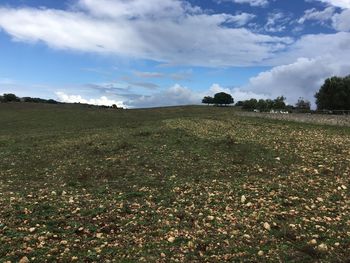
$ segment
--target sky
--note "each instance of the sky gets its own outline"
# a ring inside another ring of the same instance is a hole
[[[104,105],[116,104],[128,108],[137,108],[195,104],[200,104],[202,97],[220,92],[230,93],[236,101],[254,98],[275,98],[281,95],[286,96],[288,104],[294,104],[300,96],[314,103],[314,96],[326,78],[336,75],[345,76],[350,74],[350,0],[158,0],[0,0],[0,93],[13,93],[21,97],[27,96],[55,99],[64,102],[77,102]]]

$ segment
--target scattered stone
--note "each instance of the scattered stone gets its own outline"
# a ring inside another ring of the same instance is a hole
[[[20,263],[29,263],[30,262],[28,258],[25,256],[21,258],[19,262]]]
[[[308,242],[310,245],[316,245],[317,244],[317,240],[315,239],[313,239]]]
[[[264,251],[260,250],[258,253],[259,256],[263,256],[264,255]]]
[[[322,252],[324,252],[328,250],[328,248],[326,244],[322,243],[323,244],[318,245],[318,250]]]
[[[265,222],[263,225],[264,228],[268,231],[272,230],[271,229],[271,227],[269,223]]]
[[[245,203],[246,199],[245,195],[242,195],[241,200],[242,203]]]
[[[168,242],[173,243],[175,241],[175,237],[169,237],[168,240]]]

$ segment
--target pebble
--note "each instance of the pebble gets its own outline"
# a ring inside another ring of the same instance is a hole
[[[265,222],[263,225],[264,228],[269,231],[271,230],[271,227],[269,223]]]
[[[30,262],[28,258],[25,256],[26,257],[22,257],[19,262],[20,263],[29,263]]]
[[[318,246],[318,250],[324,252],[328,250],[328,248],[326,244],[323,243]]]
[[[173,243],[175,241],[175,237],[169,237],[168,240],[168,242]]]
[[[263,256],[264,255],[264,251],[260,250],[258,253],[259,256]]]

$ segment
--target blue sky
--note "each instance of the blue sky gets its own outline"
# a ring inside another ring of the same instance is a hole
[[[69,0],[65,1],[49,0],[0,0],[0,93],[13,92],[20,96],[51,98],[66,102],[84,102],[96,104],[115,104],[132,108],[200,103],[202,97],[222,91],[231,93],[236,101],[251,98],[272,98],[282,95],[286,96],[289,103],[294,103],[300,96],[313,101],[313,96],[325,79],[333,75],[350,75],[350,0],[187,0]]]

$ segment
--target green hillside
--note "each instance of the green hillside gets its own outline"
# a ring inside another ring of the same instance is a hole
[[[57,105],[13,103],[0,105],[0,262],[16,262],[25,256],[32,262],[109,262],[210,262],[229,261],[314,262],[318,260],[325,262],[346,262],[350,257],[350,128],[315,125],[237,116],[233,108],[220,108],[200,106],[134,110],[93,109],[76,105]]]

